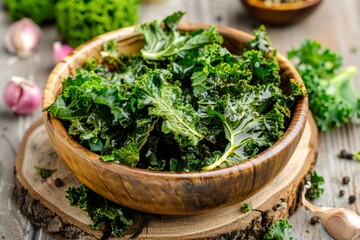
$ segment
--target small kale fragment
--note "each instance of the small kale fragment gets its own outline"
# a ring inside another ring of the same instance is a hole
[[[149,105],[148,112],[149,116],[155,116],[162,117],[164,120],[162,124],[162,132],[166,134],[170,133],[174,133],[174,138],[178,141],[180,145],[196,145],[204,136],[199,131],[197,125],[199,125],[199,117],[196,113],[195,109],[189,104],[183,104],[181,98],[182,92],[180,88],[169,83],[168,83],[167,79],[171,79],[171,75],[168,71],[160,70],[154,70],[143,76],[138,82],[133,92],[137,95],[138,107],[141,109]]]
[[[244,203],[241,207],[241,211],[242,213],[246,213],[252,210],[252,204],[250,203]]]
[[[237,163],[257,154],[259,150],[264,147],[268,147],[276,141],[283,133],[282,129],[284,128],[284,116],[280,107],[275,104],[273,110],[266,112],[261,112],[261,106],[266,105],[268,101],[272,102],[277,94],[277,91],[272,92],[273,96],[269,94],[271,85],[260,89],[247,87],[247,91],[243,93],[244,96],[239,102],[227,96],[223,101],[224,106],[223,113],[216,111],[210,111],[210,113],[219,117],[223,123],[226,138],[229,142],[223,154],[218,156],[210,165],[203,168],[205,170],[215,169],[216,167],[227,166]]]
[[[293,240],[294,238],[290,235],[289,230],[292,226],[288,219],[284,218],[282,218],[277,221],[277,222],[270,226],[270,227],[267,232],[263,237],[262,239],[265,240]]]
[[[308,93],[309,103],[309,107],[313,115],[318,127],[322,131],[327,131],[335,127],[339,127],[347,122],[354,116],[360,117],[360,95],[355,89],[352,83],[354,77],[358,71],[356,66],[342,67],[342,57],[338,54],[333,52],[329,49],[324,47],[318,42],[310,40],[305,40],[299,48],[295,48],[288,52],[288,58],[293,60],[305,84]]]
[[[360,162],[360,150],[359,152],[354,152],[353,154],[353,158],[354,156],[355,160]]]
[[[36,167],[34,167],[38,175],[40,175],[41,178],[45,179],[49,177],[55,172],[58,170],[56,169],[51,169],[43,168],[35,166]]]
[[[250,49],[258,50],[266,54],[270,52],[271,50],[271,42],[267,34],[266,29],[264,25],[262,25],[254,32],[255,38],[248,43],[247,50],[252,50]]]
[[[318,175],[316,171],[314,171],[310,173],[310,176],[311,188],[307,190],[306,194],[305,196],[309,199],[315,199],[319,197],[324,191],[325,190],[321,187],[324,183],[324,179],[322,176]]]
[[[94,230],[102,230],[106,233],[109,233],[113,236],[119,236],[123,235],[127,228],[132,225],[134,220],[140,216],[140,214],[134,210],[129,209],[121,206],[110,201],[105,199],[89,189],[85,185],[81,185],[78,187],[70,187],[66,192],[66,197],[69,201],[71,205],[77,205],[88,214],[91,219],[93,223],[90,227]]]

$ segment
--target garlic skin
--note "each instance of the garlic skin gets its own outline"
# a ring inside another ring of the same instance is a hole
[[[330,235],[334,238],[338,240],[351,240],[360,237],[360,216],[354,212],[350,210],[342,208],[317,207],[313,205],[308,201],[306,200],[305,195],[307,189],[310,188],[311,183],[307,183],[303,192],[302,197],[302,203],[314,213],[315,215],[319,216],[324,226]]]
[[[31,20],[26,18],[17,21],[11,24],[7,31],[5,35],[5,45],[7,49],[10,53],[15,54],[21,57],[25,58],[31,56],[38,47],[41,41],[42,37],[42,31],[40,27]]]
[[[59,62],[65,57],[71,53],[74,49],[69,45],[64,45],[57,41],[58,42],[54,42],[52,47],[53,55],[54,60],[55,64]]]
[[[13,76],[10,81],[6,84],[4,88],[3,95],[4,100],[10,111],[17,114],[24,115],[28,114],[35,110],[41,104],[42,100],[42,91],[38,85],[33,82],[23,78],[15,76]]]
[[[353,212],[349,210],[342,208],[338,208],[340,209],[333,209],[329,211],[329,212],[333,215],[327,218],[326,219],[326,215],[324,224],[326,225],[326,228],[330,235],[331,235],[336,239],[354,239],[360,236],[360,216],[357,215]]]

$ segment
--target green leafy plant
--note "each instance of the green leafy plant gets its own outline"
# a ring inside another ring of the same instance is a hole
[[[332,129],[334,127],[338,127],[348,122],[354,116],[360,117],[360,95],[356,91],[352,83],[353,78],[357,73],[357,68],[353,66],[345,67],[342,66],[342,57],[338,54],[333,52],[329,49],[324,47],[318,42],[309,40],[305,40],[299,48],[295,48],[288,52],[288,58],[293,60],[306,86],[309,99],[309,107],[320,130],[325,131]]]
[[[77,205],[88,214],[91,219],[93,223],[90,227],[94,230],[102,230],[105,235],[120,236],[125,232],[128,227],[132,225],[134,220],[138,218],[141,215],[135,211],[121,206],[110,201],[105,199],[89,189],[85,185],[81,185],[78,187],[70,187],[67,191],[66,197],[69,201],[71,205]]]
[[[241,212],[246,213],[251,211],[252,209],[252,204],[250,203],[244,203],[241,207]]]
[[[208,170],[231,165],[252,157],[275,143],[283,134],[291,118],[292,106],[298,98],[304,94],[299,83],[290,80],[292,92],[286,95],[281,89],[280,68],[264,27],[259,28],[255,33],[255,37],[240,56],[232,54],[222,46],[222,38],[214,27],[189,33],[180,33],[176,25],[184,13],[176,12],[159,23],[155,21],[143,24],[135,28],[143,34],[145,44],[139,54],[123,55],[117,51],[115,40],[105,44],[101,53],[103,59],[101,64],[90,58],[76,74],[63,80],[63,91],[54,103],[45,110],[62,120],[68,131],[72,135],[84,146],[101,155],[102,161],[112,161],[135,167],[168,171],[188,171]]]
[[[36,166],[34,167],[37,173],[41,178],[45,179],[49,177],[55,172],[58,170],[56,169],[51,169],[39,167]]]
[[[308,189],[305,196],[309,199],[315,199],[320,197],[320,196],[324,191],[325,190],[321,187],[324,183],[324,179],[322,176],[318,175],[316,171],[314,171],[310,173],[310,177],[311,187],[309,190]]]
[[[360,150],[359,152],[354,152],[353,154],[353,158],[354,156],[355,160],[360,162]]]
[[[294,238],[290,235],[289,230],[292,226],[288,219],[284,218],[282,218],[277,221],[277,222],[270,226],[270,227],[262,239],[265,240],[293,240]]]
[[[74,47],[75,47],[88,40],[103,33],[123,27],[133,25],[137,22],[138,12],[140,1],[138,0],[106,0],[108,1],[100,0],[58,0],[55,8],[55,12],[57,27],[66,42]]]
[[[55,5],[57,0],[4,0],[3,2],[8,11],[9,16],[13,21],[18,20],[22,18],[29,18],[33,20],[36,24],[41,24],[55,20],[55,15],[54,13],[55,9]]]

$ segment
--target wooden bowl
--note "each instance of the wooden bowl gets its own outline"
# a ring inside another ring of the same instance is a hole
[[[163,172],[139,169],[115,163],[100,161],[98,155],[86,149],[71,137],[60,121],[47,112],[43,112],[43,120],[52,145],[61,159],[62,159],[81,182],[100,195],[123,206],[146,212],[167,215],[183,215],[204,213],[215,209],[232,205],[242,201],[255,193],[274,178],[287,163],[294,151],[300,139],[305,125],[308,108],[307,98],[303,97],[296,104],[290,126],[280,140],[268,149],[252,158],[239,164],[224,168],[208,171],[184,173]],[[81,46],[57,65],[48,78],[44,92],[43,107],[45,108],[55,101],[56,97],[61,90],[62,79],[74,73],[89,56],[98,57],[103,44],[111,39],[116,39],[122,52],[127,53],[138,52],[143,45],[140,34],[134,32],[132,26],[102,35]],[[232,53],[240,54],[246,42],[250,40],[252,36],[237,30],[225,27],[218,27],[219,32],[224,38],[224,44]],[[300,76],[288,60],[279,55],[278,59],[281,66],[281,74],[284,85],[288,85],[290,77],[302,83]],[[208,28],[210,25],[190,23],[183,23],[178,26],[183,31],[192,31],[203,28]]]
[[[262,1],[258,0],[241,0],[242,3],[249,15],[261,22],[272,25],[286,25],[295,23],[300,21],[304,19],[314,12],[321,2],[321,0],[309,0],[301,2],[288,3],[268,4]]]

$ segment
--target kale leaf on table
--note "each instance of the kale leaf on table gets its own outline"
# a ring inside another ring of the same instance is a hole
[[[262,239],[265,240],[293,240],[294,238],[290,235],[289,230],[292,226],[288,219],[286,218],[280,218],[277,222],[270,226],[270,227],[267,232],[263,237]]]
[[[98,62],[94,59],[88,59],[75,75],[64,79],[62,92],[53,104],[46,109],[63,122],[69,133],[77,139],[82,145],[99,154],[102,161],[111,161],[139,168],[169,171],[191,171],[208,170],[241,162],[268,148],[282,136],[291,118],[292,107],[299,97],[304,95],[301,84],[289,79],[291,93],[284,93],[281,89],[280,67],[264,26],[255,31],[255,38],[249,42],[241,55],[232,54],[223,45],[223,39],[215,27],[187,33],[179,32],[178,23],[184,13],[177,12],[159,22],[155,21],[138,26],[136,30],[143,34],[144,45],[138,54],[126,55],[118,51],[116,41],[107,42],[101,51],[102,61]]]
[[[84,185],[81,185],[77,187],[70,187],[66,192],[66,197],[69,201],[71,205],[76,205],[78,206],[89,215],[93,223],[92,222],[91,228],[94,230],[103,230],[105,234],[116,236],[121,236],[125,232],[128,227],[132,225],[134,220],[140,217],[140,213],[134,210],[123,207],[108,200],[104,198],[92,191]]]
[[[55,172],[58,170],[56,169],[43,168],[41,167],[36,166],[34,167],[38,175],[43,179],[45,179],[49,177]]]
[[[310,40],[305,40],[299,48],[295,48],[288,52],[288,58],[293,60],[306,86],[309,100],[309,107],[313,115],[318,127],[322,131],[327,131],[335,127],[338,127],[348,122],[354,116],[360,117],[360,95],[355,89],[352,82],[358,71],[355,66],[343,67],[342,58],[340,55],[323,46],[318,42]]]
[[[243,203],[241,207],[241,211],[242,213],[246,213],[252,211],[252,206],[251,202],[246,202],[248,203]]]

